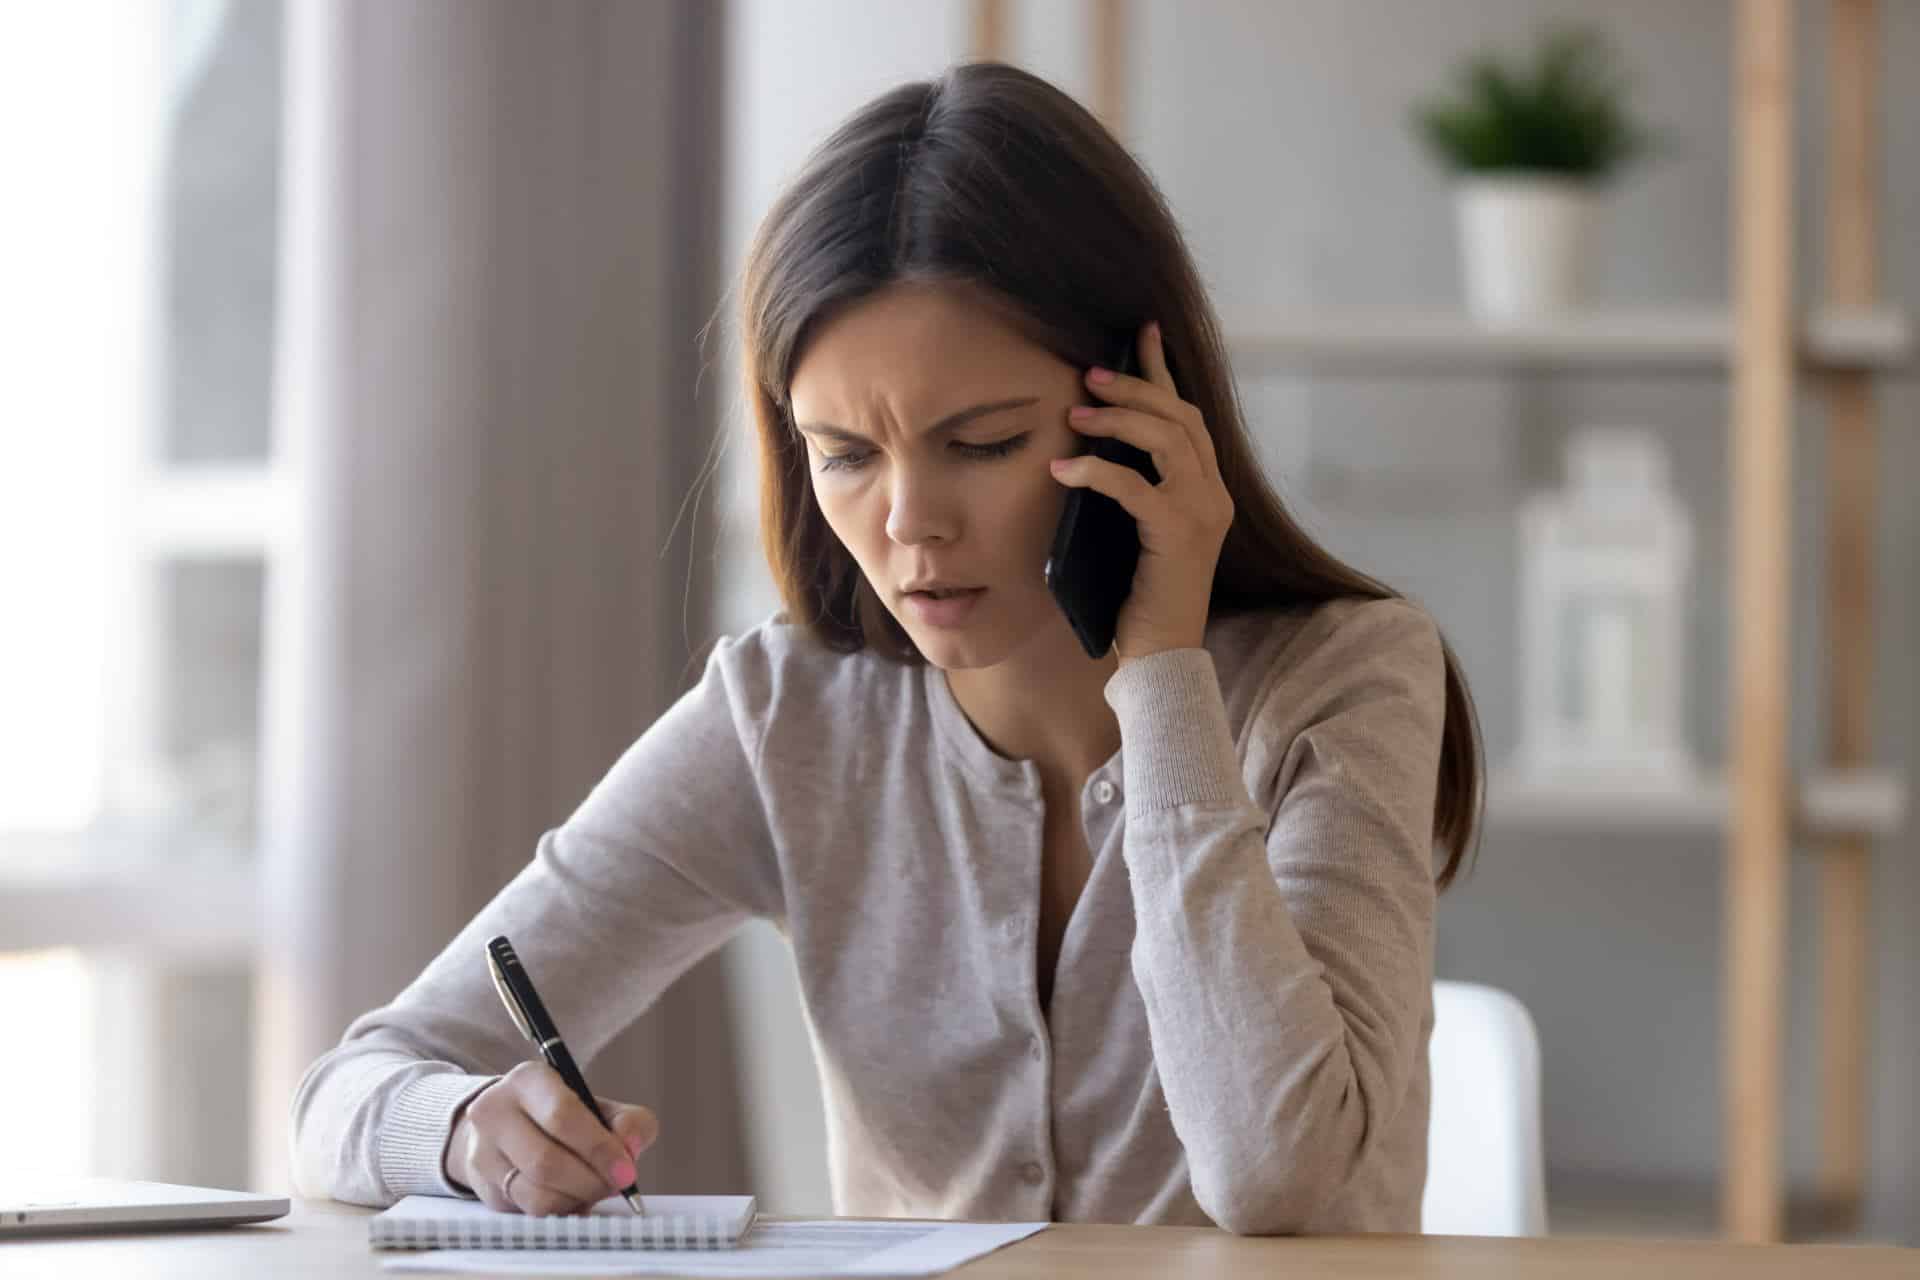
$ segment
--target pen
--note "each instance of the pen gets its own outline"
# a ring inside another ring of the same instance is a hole
[[[554,1025],[527,972],[506,936],[500,934],[487,943],[487,962],[494,983],[510,1015],[523,1034],[536,1045],[542,1057],[610,1133],[612,1128]],[[636,1214],[646,1213],[636,1182],[619,1192]]]

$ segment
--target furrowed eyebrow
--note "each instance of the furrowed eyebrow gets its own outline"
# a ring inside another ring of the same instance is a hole
[[[945,416],[928,429],[927,434],[934,435],[951,432],[981,417],[994,413],[1028,406],[1038,402],[1038,397],[1026,397],[979,404]],[[810,423],[795,425],[798,432],[849,442],[865,442],[865,437],[836,426]]]

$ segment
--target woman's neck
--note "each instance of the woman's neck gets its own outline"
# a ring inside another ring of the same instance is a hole
[[[952,670],[945,673],[956,702],[992,750],[1011,760],[1032,760],[1049,784],[1069,784],[1075,791],[1087,776],[1111,758],[1121,745],[1119,722],[1104,697],[1104,686],[1118,667],[1118,657],[1112,652],[1100,659],[1088,659],[1069,633],[1070,650],[1063,646],[1033,647],[991,667]]]

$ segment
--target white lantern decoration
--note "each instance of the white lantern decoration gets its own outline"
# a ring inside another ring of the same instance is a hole
[[[1519,518],[1522,570],[1522,736],[1516,771],[1529,782],[1620,785],[1642,790],[1686,789],[1697,783],[1696,765],[1682,739],[1682,675],[1685,660],[1684,601],[1693,541],[1688,517],[1669,489],[1667,459],[1659,439],[1648,429],[1588,428],[1575,433],[1569,445],[1566,490],[1533,495],[1522,504]]]

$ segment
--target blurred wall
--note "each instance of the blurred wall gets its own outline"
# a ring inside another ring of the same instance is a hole
[[[1407,129],[1407,104],[1440,88],[1458,56],[1484,45],[1524,48],[1547,18],[1600,18],[1623,48],[1645,118],[1678,138],[1675,152],[1627,175],[1605,204],[1595,280],[1601,302],[1710,303],[1727,297],[1731,5],[1622,0],[1604,7],[1567,0],[1291,0],[1132,0],[1131,143],[1163,185],[1220,304],[1448,303],[1461,297],[1447,187]],[[1504,761],[1517,740],[1514,504],[1530,489],[1557,484],[1566,430],[1593,423],[1645,423],[1666,439],[1677,487],[1696,518],[1697,574],[1690,619],[1690,742],[1706,761],[1722,758],[1726,707],[1726,381],[1718,375],[1301,379],[1242,375],[1250,419],[1285,494],[1332,548],[1426,603],[1457,647],[1479,701],[1491,765]],[[1493,830],[1474,876],[1442,903],[1440,973],[1506,986],[1529,1004],[1543,1037],[1549,1158],[1557,1178],[1598,1174],[1711,1183],[1719,1160],[1720,845],[1717,837],[1651,840]],[[830,126],[877,92],[967,53],[966,2],[735,0],[729,44],[733,110],[725,245],[730,273],[780,181]],[[1872,1170],[1867,1228],[1881,1237],[1920,1241],[1920,1107],[1911,1085],[1920,1049],[1920,940],[1905,922],[1920,909],[1920,868],[1912,833],[1879,847],[1876,883]],[[827,1209],[818,1096],[784,943],[767,929],[742,938],[731,953],[752,1060],[758,1188],[775,1209]],[[1906,656],[1920,649],[1920,521],[1895,479],[1920,475],[1920,399],[1912,372],[1881,382],[1883,506],[1878,566],[1880,757],[1915,762],[1920,693]],[[1920,163],[1898,144],[1920,127],[1920,87],[1893,69],[1920,64],[1920,7],[1883,4],[1886,158],[1882,280],[1889,298],[1920,301],[1920,244],[1897,229],[1920,224]],[[1794,759],[1818,758],[1822,435],[1817,404],[1807,406],[1796,468]],[[1813,879],[1804,860],[1794,871],[1789,1174],[1806,1182],[1816,1161]],[[752,456],[741,433],[727,471],[731,554],[721,567],[718,628],[737,633],[774,608],[753,530]],[[1818,4],[1801,6],[1799,270],[1804,298],[1818,291],[1822,44]],[[1086,91],[1082,5],[1014,2],[1012,58],[1079,95]]]

